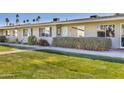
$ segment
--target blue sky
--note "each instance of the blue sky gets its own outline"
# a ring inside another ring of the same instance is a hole
[[[96,15],[105,16],[114,14],[112,13],[19,13],[17,14],[19,14],[20,18],[19,16],[20,22],[21,24],[23,21],[23,20],[27,19],[31,20],[29,21],[32,22],[32,19],[36,18],[37,16],[41,16],[41,21],[39,22],[48,22],[53,20],[51,19],[56,17],[62,19],[60,20],[71,19],[86,18],[92,15]],[[14,16],[18,13],[2,13],[0,13],[0,25],[3,26],[5,25],[5,18],[9,18],[9,19],[11,23],[15,23],[15,21],[16,17]]]

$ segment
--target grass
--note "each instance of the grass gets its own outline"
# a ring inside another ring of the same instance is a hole
[[[0,52],[9,51],[15,50],[16,49],[8,46],[0,46]]]
[[[43,50],[45,51],[34,51],[19,53],[8,55],[1,55],[0,58],[0,78],[9,78],[13,79],[14,78],[18,79],[22,78],[22,79],[26,78],[33,79],[81,79],[98,79],[96,78],[103,79],[111,79],[118,78],[116,79],[123,78],[124,78],[124,63],[123,65],[124,59],[107,57],[98,56],[86,55],[71,53],[69,53],[57,51]]]

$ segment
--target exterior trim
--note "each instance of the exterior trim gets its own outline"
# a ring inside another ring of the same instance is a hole
[[[124,23],[120,23],[120,48],[124,49],[124,47],[121,46],[121,42],[122,44],[121,40],[122,30],[122,24],[124,24]]]
[[[17,28],[30,27],[46,26],[57,25],[62,25],[71,24],[84,23],[96,22],[100,22],[104,21],[102,22],[107,21],[113,21],[120,20],[124,20],[124,15],[122,16],[110,16],[95,18],[91,18],[77,19],[64,21],[52,22],[41,23],[33,24],[26,24],[11,26],[6,26],[0,27],[0,29],[12,29]]]

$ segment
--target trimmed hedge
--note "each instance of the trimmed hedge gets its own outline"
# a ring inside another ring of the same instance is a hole
[[[52,45],[57,47],[72,48],[83,49],[87,50],[100,51],[105,51],[111,49],[112,44],[111,39],[105,38],[91,37],[78,38],[76,37],[57,37],[53,39],[53,41]]]

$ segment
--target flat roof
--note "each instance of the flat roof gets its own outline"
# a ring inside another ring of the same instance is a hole
[[[90,18],[92,17],[89,18],[75,19],[63,21],[51,22],[37,23],[33,24],[35,23],[31,24],[23,24],[11,26],[1,26],[0,29],[9,29],[16,28],[31,27],[45,26],[58,25],[62,25],[66,24],[64,25],[68,24],[83,23],[95,22],[108,21],[120,20],[124,20],[124,14],[120,14],[120,15],[105,16],[98,16],[95,18]]]

